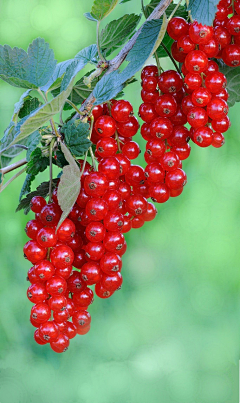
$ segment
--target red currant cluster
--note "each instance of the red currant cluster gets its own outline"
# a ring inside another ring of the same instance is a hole
[[[233,4],[232,0],[221,0],[218,5],[215,19],[213,23],[213,27],[208,26],[203,26],[195,21],[189,25],[183,18],[173,18],[168,25],[168,33],[171,38],[175,40],[171,48],[173,57],[179,62],[181,63],[185,62],[186,54],[196,49],[196,45],[199,45],[198,50],[202,51],[210,58],[215,58],[222,59],[224,63],[231,67],[235,67],[240,65],[240,0],[236,0]]]
[[[95,121],[92,141],[96,143],[96,155],[99,162],[98,171],[94,171],[91,165],[80,160],[80,168],[83,173],[81,177],[81,189],[75,205],[60,227],[56,229],[62,213],[57,197],[57,187],[53,192],[52,201],[47,204],[44,198],[36,195],[31,202],[31,209],[35,214],[35,219],[28,222],[26,226],[26,234],[30,239],[24,247],[24,255],[33,264],[28,273],[28,279],[31,284],[27,291],[28,298],[34,305],[31,310],[30,322],[37,328],[34,335],[35,341],[39,344],[50,343],[51,348],[57,352],[64,352],[68,348],[69,340],[78,334],[83,335],[89,331],[91,319],[88,308],[93,301],[94,293],[90,287],[95,285],[95,294],[101,298],[108,298],[122,286],[122,256],[126,251],[127,246],[123,233],[142,226],[144,222],[154,220],[157,210],[142,194],[142,186],[144,186],[144,170],[140,166],[131,164],[131,160],[136,158],[140,151],[138,144],[132,141],[132,136],[136,134],[139,126],[137,120],[132,114],[132,107],[128,101],[112,101],[109,108],[105,105],[96,106],[92,111]]]

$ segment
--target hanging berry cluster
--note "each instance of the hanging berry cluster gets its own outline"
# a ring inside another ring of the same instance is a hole
[[[137,165],[132,165],[131,161],[139,155],[140,150],[138,144],[131,139],[137,133],[139,126],[137,119],[132,115],[132,106],[128,101],[112,101],[110,112],[107,105],[98,106],[93,109],[93,115],[96,120],[91,140],[96,143],[96,155],[99,162],[97,173],[88,162],[83,167],[83,160],[79,160],[83,172],[81,179],[81,190],[76,202],[69,215],[56,231],[62,212],[57,200],[57,187],[53,192],[52,201],[47,204],[44,198],[36,195],[31,202],[31,209],[35,214],[35,219],[28,222],[26,226],[26,234],[30,239],[24,247],[24,255],[33,264],[28,273],[28,279],[31,284],[27,291],[27,297],[34,305],[31,310],[30,320],[35,329],[34,338],[39,345],[48,343],[55,352],[65,352],[69,345],[69,340],[79,334],[84,335],[90,330],[91,317],[87,309],[93,301],[94,294],[90,286],[95,285],[95,294],[101,298],[110,298],[122,285],[122,256],[126,251],[127,245],[123,234],[134,228],[139,228],[147,221],[153,220],[157,212],[155,206],[142,195],[141,187],[145,177],[143,168]]]
[[[132,104],[124,100],[113,101],[93,107],[91,140],[95,147],[95,153],[91,152],[92,166],[85,160],[78,160],[81,171],[81,189],[75,204],[67,217],[58,228],[62,211],[58,202],[58,186],[54,191],[48,204],[42,196],[35,196],[31,202],[31,209],[35,214],[35,218],[27,223],[26,232],[30,239],[24,247],[24,255],[33,265],[28,272],[28,279],[31,284],[27,291],[28,298],[34,305],[31,310],[30,322],[36,329],[34,337],[38,344],[50,343],[52,350],[61,353],[68,348],[70,339],[85,334],[90,330],[91,318],[88,309],[95,295],[101,298],[110,298],[122,286],[122,257],[127,248],[124,233],[143,226],[145,222],[153,220],[157,213],[156,206],[146,199],[151,198],[153,202],[162,203],[181,194],[187,181],[186,173],[182,170],[182,161],[188,158],[191,152],[190,141],[201,147],[213,146],[219,149],[224,143],[224,134],[229,129],[227,79],[220,71],[217,63],[211,58],[221,58],[229,66],[240,66],[240,0],[234,1],[234,11],[230,0],[220,0],[213,27],[199,24],[196,20],[190,23],[180,17],[173,17],[168,24],[167,33],[174,41],[171,49],[173,58],[182,64],[181,71],[170,70],[160,73],[157,66],[151,65],[144,67],[141,74],[142,86],[141,96],[143,101],[139,109],[139,115],[144,122],[141,127],[141,134],[146,143],[145,157],[146,168],[131,163],[140,153],[139,144],[132,140],[139,128],[139,122],[133,114]]]

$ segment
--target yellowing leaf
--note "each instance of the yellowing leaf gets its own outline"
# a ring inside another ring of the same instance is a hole
[[[108,15],[109,15],[112,10],[114,9],[118,2],[118,0],[95,0],[92,7],[91,12],[92,17],[93,17],[97,20],[101,21],[102,20]]]

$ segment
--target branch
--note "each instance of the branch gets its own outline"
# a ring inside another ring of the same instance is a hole
[[[27,164],[27,160],[25,159],[23,159],[19,161],[8,166],[4,168],[0,169],[0,173],[3,175],[8,173],[26,164]]]
[[[108,67],[105,74],[109,74],[114,71],[118,69],[124,61],[130,51],[133,47],[136,42],[136,41],[142,30],[144,24],[143,24],[129,41],[122,49],[117,56],[113,59],[109,61],[108,66]],[[161,0],[157,7],[156,7],[146,21],[149,21],[153,19],[158,19],[163,15],[165,11],[172,1],[173,0]],[[79,111],[88,113],[91,109],[94,103],[95,99],[93,95],[92,96],[92,92],[81,107]],[[83,116],[81,116],[80,119],[83,119]]]

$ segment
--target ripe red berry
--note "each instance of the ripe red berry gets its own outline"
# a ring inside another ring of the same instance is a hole
[[[114,156],[116,153],[118,149],[117,141],[110,137],[111,138],[107,138],[103,137],[97,142],[96,149],[98,153],[100,156],[105,158],[110,156]]]
[[[35,213],[40,213],[42,209],[46,204],[46,202],[44,198],[40,196],[35,196],[31,199],[30,206],[31,210]]]
[[[95,293],[98,297],[103,299],[111,297],[113,295],[114,291],[109,291],[102,287],[101,283],[97,283],[95,286]]]
[[[159,116],[164,117],[170,117],[174,115],[176,113],[177,109],[177,103],[175,99],[172,95],[168,94],[164,94],[160,96],[159,96],[155,104],[155,110]]]
[[[161,184],[153,184],[149,189],[150,196],[154,202],[160,203],[164,203],[169,199],[170,195],[168,187],[163,183],[159,183]]]
[[[185,172],[181,169],[179,168],[175,170],[176,171],[166,173],[166,177],[165,182],[169,189],[179,189],[184,186],[187,182],[187,178]]]
[[[183,85],[183,81],[179,73],[173,70],[169,70],[164,72],[159,76],[158,83],[159,89],[164,93],[174,93],[180,91]]]
[[[207,147],[211,145],[213,140],[213,134],[212,130],[208,127],[201,127],[195,131],[194,134],[194,142],[201,147]]]
[[[31,220],[27,222],[25,229],[26,235],[30,238],[34,240],[36,240],[37,235],[41,228],[43,227],[41,222],[40,222],[36,220]]]
[[[86,194],[90,196],[97,197],[101,196],[104,194],[108,187],[108,181],[107,177],[103,174],[99,172],[93,172],[85,178],[84,184],[84,188],[86,192]]]
[[[75,293],[79,292],[85,288],[86,286],[86,285],[82,278],[81,279],[81,274],[77,271],[73,271],[72,275],[71,275],[67,281],[67,287],[69,291],[70,292]]]
[[[49,203],[43,207],[40,213],[40,218],[44,226],[53,227],[55,227],[58,223],[60,219],[62,213],[60,207],[55,203]]]
[[[48,321],[43,323],[42,323],[39,328],[39,337],[45,341],[50,342],[51,342],[58,337],[59,332],[57,324],[53,321]]]
[[[105,248],[110,252],[115,252],[116,254],[120,254],[124,246],[124,242],[125,240],[123,234],[122,234],[119,232],[108,232],[105,237],[103,243]],[[102,254],[101,258],[103,256]]]
[[[150,127],[150,132],[153,137],[163,140],[168,138],[172,133],[173,127],[173,125],[169,119],[165,117],[158,117],[151,122]]]
[[[109,157],[101,160],[98,166],[98,168],[99,172],[105,175],[109,180],[112,179],[116,179],[120,176],[121,172],[120,169],[120,165],[116,157]]]
[[[131,165],[131,166],[125,175],[125,179],[127,183],[131,186],[135,186],[140,184],[144,182],[145,177],[144,174],[144,170],[141,166],[135,165]]]
[[[44,259],[47,253],[47,248],[45,248],[39,245],[36,241],[32,240],[29,240],[25,245],[23,249],[24,255],[30,262],[34,264]]]
[[[122,147],[122,154],[124,155],[131,160],[137,158],[141,151],[139,147],[138,143],[134,142],[135,141],[131,141],[127,143]]]
[[[45,303],[39,303],[35,305],[34,305],[31,310],[31,318],[35,321],[40,324],[45,322],[49,320],[51,316],[51,310],[47,304]]]
[[[52,249],[50,256],[51,260],[51,261],[56,268],[63,268],[69,265],[69,266],[72,265],[74,258],[74,254],[72,250],[69,246],[65,245],[59,245]]]
[[[65,310],[66,308],[67,303],[67,299],[64,295],[60,294],[61,295],[55,295],[51,297],[48,301],[48,304],[52,311],[53,310],[55,312],[60,312]]]
[[[36,239],[39,245],[47,248],[55,246],[58,240],[58,237],[56,233],[55,228],[47,227],[43,227],[45,228],[40,229],[37,235]]]
[[[145,67],[142,70],[141,75],[141,79],[142,79],[147,76],[158,76],[158,69],[156,65],[149,65]]]
[[[173,17],[169,22],[167,28],[168,35],[173,39],[176,40],[180,38],[183,35],[187,34],[189,29],[189,26],[187,22],[184,18],[180,17]]]
[[[211,100],[212,96],[210,91],[203,87],[201,87],[192,92],[192,101],[195,106],[199,106],[204,107],[208,105],[208,104]]]
[[[203,51],[197,50],[195,50],[188,53],[185,60],[185,65],[189,72],[194,73],[199,73],[203,72],[207,69],[208,65],[208,59],[206,55]]]
[[[194,50],[196,45],[195,44],[191,39],[189,35],[184,35],[180,37],[177,42],[177,46],[179,50],[180,51],[184,53],[188,53],[193,50]]]
[[[98,283],[100,280],[100,268],[98,263],[94,261],[89,261],[82,266],[81,271],[81,276],[87,285],[92,285]]]
[[[230,125],[230,121],[228,116],[223,117],[225,118],[214,120],[216,119],[212,120],[211,124],[213,129],[214,130],[221,133],[224,133],[229,129]]]
[[[137,132],[139,128],[139,124],[138,121],[135,116],[131,116],[126,122],[118,122],[117,125],[117,130],[119,134],[125,138],[133,137]]]
[[[172,171],[176,170],[179,166],[180,161],[178,155],[175,153],[171,151],[169,152],[164,154],[164,155],[160,160],[162,166],[164,170],[168,171]]]
[[[100,267],[103,272],[109,275],[111,275],[119,271],[121,271],[122,265],[122,261],[119,255],[116,254],[112,252],[106,252],[100,261]]]
[[[66,218],[58,229],[57,234],[58,240],[61,242],[68,242],[74,237],[76,229],[75,224],[70,219]]]
[[[116,273],[109,275],[104,273],[101,278],[101,284],[103,288],[109,291],[115,291],[121,287],[123,279],[122,280],[122,276],[120,272],[116,272]]]
[[[35,283],[30,285],[27,291],[27,296],[30,301],[35,304],[45,301],[47,299],[48,295],[44,284],[40,283]]]
[[[227,46],[223,49],[222,56],[222,58],[225,64],[226,64],[231,67],[236,67],[240,65],[240,46],[232,44]]]
[[[127,101],[123,100],[119,100],[114,103],[111,108],[111,112],[112,116],[116,121],[121,122],[125,122],[129,120],[133,113],[133,109],[131,104]]]
[[[190,23],[189,31],[189,35],[191,39],[195,44],[204,45],[208,43],[210,43],[209,42],[213,36],[214,32],[213,27],[201,24],[196,21],[194,21],[191,25]]]
[[[85,255],[87,259],[87,260],[91,260],[96,261],[100,260],[103,255],[105,251],[105,249],[103,243],[99,242],[89,242],[85,247]]]
[[[154,203],[148,202],[148,206],[146,211],[142,214],[141,218],[145,221],[151,221],[155,218],[157,214],[157,210],[156,207],[152,204]]]
[[[106,202],[101,198],[91,198],[93,199],[89,200],[86,206],[86,212],[89,217],[94,221],[99,221],[103,220],[106,215],[108,211],[108,206]]]
[[[46,281],[50,279],[54,274],[55,273],[55,269],[52,263],[47,260],[42,260],[34,266],[35,272],[35,274],[38,280],[36,281]]]
[[[35,340],[37,344],[42,345],[44,345],[48,343],[48,342],[41,339],[39,335],[39,329],[36,329],[35,333],[34,331],[34,340]]]
[[[65,327],[64,334],[70,339],[71,339],[75,337],[77,333],[77,329],[75,325],[71,322],[67,322],[66,329]]]
[[[219,148],[223,146],[225,142],[224,136],[219,132],[215,132],[214,134],[213,132],[213,137],[212,146],[216,148]]]
[[[116,123],[114,119],[110,116],[106,115],[101,115],[97,120],[94,126],[95,129],[99,136],[104,137],[110,137],[115,134],[116,130]]]
[[[46,290],[49,294],[53,296],[61,294],[64,295],[67,289],[67,284],[65,279],[59,276],[55,275],[54,274],[46,283]]]
[[[91,315],[86,311],[77,311],[79,312],[75,312],[72,318],[73,323],[77,328],[77,329],[86,327],[90,325],[91,321]]]
[[[207,113],[204,108],[198,107],[193,107],[188,113],[187,118],[188,122],[192,127],[197,128],[206,125],[206,124],[208,121],[208,117]]]
[[[207,106],[207,110],[208,116],[212,119],[223,119],[227,114],[229,109],[227,103],[222,99],[215,97],[214,96],[210,102],[209,102]]]
[[[226,82],[227,84],[226,78],[223,73],[218,72],[214,72],[208,74],[205,79],[205,85],[208,90],[212,93],[214,93],[214,94],[219,92],[226,87]]]
[[[144,77],[141,84],[142,84],[143,91],[144,90],[150,92],[152,92],[156,90],[157,84],[157,77],[153,76],[148,76]]]
[[[202,78],[200,74],[198,73],[189,73],[185,76],[184,83],[185,87],[187,90],[187,92],[191,92],[196,89],[197,89],[201,86],[202,82]]]
[[[157,113],[156,112],[153,104],[149,103],[144,103],[140,105],[139,110],[139,115],[144,122],[149,123],[155,118],[157,117]]]
[[[153,163],[148,164],[146,168],[145,169],[145,176],[149,184],[154,183],[163,182],[165,177],[165,172],[161,165],[157,162],[153,162]]]
[[[73,294],[73,302],[80,307],[87,307],[91,304],[92,304],[94,297],[93,291],[89,288],[87,287],[79,293]],[[100,276],[99,274],[99,278],[100,280]]]
[[[69,346],[69,339],[67,335],[62,333],[60,333],[58,337],[54,340],[50,342],[50,345],[53,351],[59,353],[66,352]]]

